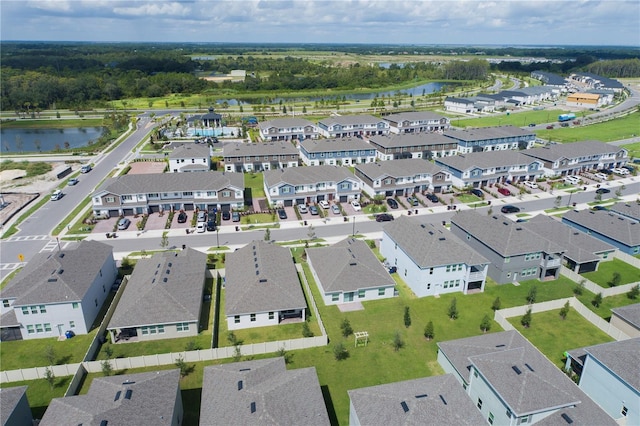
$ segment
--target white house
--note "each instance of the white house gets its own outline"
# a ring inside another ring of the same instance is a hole
[[[416,159],[393,160],[367,164],[360,164],[355,166],[355,176],[361,180],[363,190],[371,197],[378,195],[392,196],[394,195],[405,196],[429,190],[438,193],[449,188],[451,184],[450,175],[441,168],[426,160]]]
[[[288,141],[295,140],[303,140],[308,138],[317,139],[319,135],[317,126],[308,120],[294,117],[295,118],[284,118],[271,120],[259,123],[259,128],[260,136],[263,141],[275,141],[284,140]]]
[[[299,154],[297,148],[289,141],[280,140],[282,141],[255,143],[233,143],[229,142],[225,144],[223,150],[224,166],[226,172],[259,172],[265,170],[269,170],[298,167]]]
[[[369,115],[358,115],[332,116],[318,121],[318,129],[321,135],[327,138],[335,138],[365,136],[388,134],[390,128],[389,123],[382,119]]]
[[[384,120],[388,122],[390,126],[390,132],[397,134],[405,133],[428,132],[440,131],[447,130],[450,126],[450,119],[444,116],[428,111],[416,111],[414,112],[407,112],[392,114],[385,116]]]
[[[330,165],[349,166],[357,164],[372,163],[375,161],[377,152],[375,148],[360,138],[341,138],[339,139],[327,139],[309,140],[301,141],[298,146],[302,162],[307,166]]]
[[[175,148],[169,155],[169,170],[173,173],[207,171],[211,169],[211,162],[209,145],[205,144],[185,143]]]

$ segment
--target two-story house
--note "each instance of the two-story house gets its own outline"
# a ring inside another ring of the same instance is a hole
[[[332,116],[318,121],[318,129],[321,135],[327,138],[335,138],[365,136],[387,134],[389,133],[389,123],[382,119],[369,115],[364,114],[361,115]]]
[[[368,143],[377,150],[377,158],[384,161],[389,160],[412,158],[419,158],[428,159],[456,155],[458,147],[457,142],[439,133],[422,132],[420,133],[405,133],[389,135],[376,135],[368,138]]]
[[[446,170],[450,174],[452,184],[458,188],[471,187],[477,188],[508,181],[515,182],[532,181],[543,176],[542,161],[525,155],[518,151],[507,150],[491,152],[473,152],[435,159],[435,164]]]
[[[211,157],[209,145],[205,144],[186,143],[177,147],[169,153],[169,170],[173,173],[210,171],[211,167]]]
[[[509,283],[524,280],[538,279],[542,281],[554,280],[559,277],[563,255],[566,249],[550,241],[541,238],[536,234],[523,227],[521,223],[515,222],[502,215],[494,214],[490,216],[470,210],[460,211],[451,218],[451,232],[490,262],[488,271],[488,275],[499,284]]]
[[[203,129],[216,128],[221,127],[222,121],[222,115],[215,112],[213,107],[209,107],[207,113],[203,114],[197,114],[190,116],[187,120],[188,126],[194,129],[194,134],[202,136],[204,134]]]
[[[110,291],[117,276],[117,272],[112,246],[95,241],[81,241],[75,248],[36,254],[26,265],[8,284],[0,293],[1,304],[0,309],[0,328],[2,335],[2,341],[56,337],[64,336],[67,330],[79,335],[88,333]]]
[[[428,111],[417,111],[415,112],[404,112],[385,116],[384,120],[388,122],[390,127],[390,132],[394,134],[424,132],[432,132],[448,130],[450,126],[450,119],[441,115]]]
[[[508,125],[509,126],[502,126],[456,130],[451,129],[444,132],[444,135],[455,140],[458,144],[458,152],[463,154],[466,153],[488,151],[507,150],[528,149],[533,147],[536,137],[535,133],[521,128]]]
[[[371,197],[378,195],[392,196],[396,195],[407,196],[414,193],[427,191],[438,192],[449,189],[451,183],[449,174],[431,162],[421,159],[407,159],[403,160],[394,160],[375,163],[355,165],[355,176],[363,182],[362,189]]]
[[[431,223],[426,223],[420,218],[401,217],[385,225],[379,251],[389,264],[397,267],[397,272],[418,297],[432,296],[446,293],[461,292],[466,295],[469,290],[484,291],[489,261],[467,246],[449,231]]]
[[[446,111],[459,113],[466,114],[470,114],[476,110],[474,100],[470,98],[465,98],[451,97],[447,96],[444,101],[444,107]]]
[[[299,160],[299,153],[295,146],[289,141],[276,141],[274,142],[250,143],[225,143],[223,150],[224,166],[226,172],[259,172],[264,170],[281,169],[291,167],[297,167]]]
[[[271,205],[293,206],[299,204],[313,203],[323,200],[345,202],[359,199],[362,188],[362,182],[345,167],[325,165],[321,166],[289,168],[280,170],[270,170],[263,172],[265,193],[268,201]]]
[[[619,167],[627,163],[628,153],[626,149],[598,141],[591,140],[566,144],[556,144],[543,147],[530,149],[522,152],[526,155],[542,162],[545,176],[560,176],[573,175],[585,171],[597,169]]]
[[[93,213],[112,216],[128,216],[163,211],[192,210],[196,208],[203,210],[215,208],[222,210],[241,209],[244,205],[244,178],[242,174],[210,171],[201,173],[179,173],[124,175],[108,179],[91,195]]]
[[[349,166],[357,164],[370,163],[374,162],[376,158],[376,150],[369,144],[359,138],[342,138],[338,139],[327,139],[309,140],[301,141],[298,145],[302,162],[307,166],[328,165]]]
[[[613,246],[625,253],[631,255],[636,255],[640,253],[640,222],[631,218],[608,211],[580,210],[570,210],[563,215],[562,222],[582,232],[584,232]]]
[[[260,122],[258,126],[260,137],[263,141],[280,141],[303,140],[309,138],[314,139],[319,137],[318,127],[308,120],[301,118],[280,118],[264,122]]]

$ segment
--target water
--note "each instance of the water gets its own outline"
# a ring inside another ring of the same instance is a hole
[[[80,128],[52,128],[24,129],[16,128],[2,129],[0,132],[0,145],[3,153],[32,152],[44,152],[67,148],[65,142],[68,143],[68,148],[78,148],[88,146],[90,141],[95,141],[102,135],[103,127],[82,127]],[[37,147],[36,141],[40,141],[40,148]],[[20,142],[23,146],[19,149]]]
[[[187,130],[187,135],[190,137],[196,136],[200,136],[217,137],[223,134],[227,136],[232,133],[237,136],[238,134],[238,127],[223,127],[221,128],[191,128]]]

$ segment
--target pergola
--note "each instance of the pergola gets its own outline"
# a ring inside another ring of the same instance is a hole
[[[354,340],[355,347],[357,347],[361,344],[362,344],[367,347],[368,342],[368,338],[369,336],[367,331],[362,331],[360,332],[355,332],[354,335],[355,342]]]

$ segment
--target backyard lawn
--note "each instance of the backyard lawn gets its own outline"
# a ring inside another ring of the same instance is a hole
[[[0,383],[0,387],[5,388],[21,386],[28,386],[26,393],[29,404],[34,418],[42,418],[43,414],[53,398],[63,397],[73,376],[56,377],[52,388],[45,379],[41,379],[29,381],[4,383]]]
[[[261,198],[265,197],[263,181],[263,173],[244,173],[244,181],[246,190],[251,190],[250,198]]]
[[[636,282],[640,282],[640,269],[637,268],[615,257],[613,260],[599,263],[597,271],[585,273],[581,274],[582,276],[599,285],[606,288],[610,287],[609,283],[612,279],[615,272],[620,274],[620,285]]]
[[[35,339],[11,341],[5,341],[0,344],[0,353],[1,367],[2,371],[51,365],[47,355],[49,345],[53,350],[54,365],[77,363],[82,361],[98,329],[94,329],[90,334],[82,335],[78,335],[72,338],[61,341],[54,337],[50,338]]]

